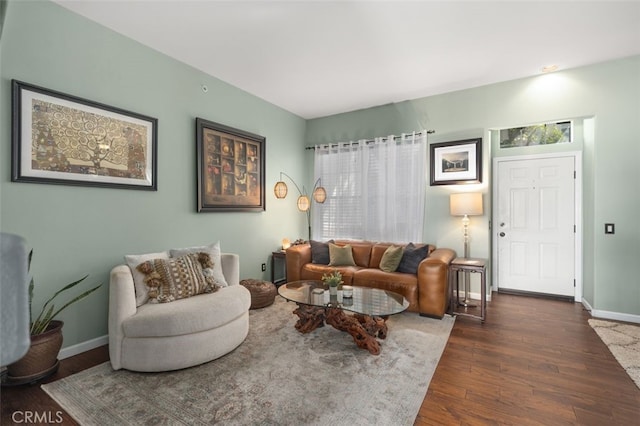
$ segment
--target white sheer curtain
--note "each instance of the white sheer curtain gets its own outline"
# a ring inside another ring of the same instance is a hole
[[[321,178],[327,193],[327,199],[324,204],[313,204],[312,239],[327,240],[333,238],[358,239],[394,242],[421,242],[423,233],[427,152],[426,130],[422,132],[377,138],[372,141],[363,141],[315,146],[315,178]]]

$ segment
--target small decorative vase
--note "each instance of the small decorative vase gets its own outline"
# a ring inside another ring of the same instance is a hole
[[[337,286],[330,285],[329,288],[330,296],[337,296],[337,292],[338,286],[336,285]]]

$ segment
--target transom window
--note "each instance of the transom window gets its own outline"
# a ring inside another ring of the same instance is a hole
[[[568,143],[572,143],[572,131],[573,125],[572,121],[562,121],[558,122],[545,123],[528,126],[503,129],[499,130],[500,144],[500,148],[506,148],[553,144]]]

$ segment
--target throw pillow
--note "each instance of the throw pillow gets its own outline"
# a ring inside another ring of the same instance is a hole
[[[423,259],[427,257],[429,246],[425,245],[420,247],[416,247],[413,243],[409,243],[404,249],[402,257],[399,266],[398,264],[397,272],[409,273],[413,274],[417,274],[418,267],[420,263]]]
[[[217,291],[219,287],[215,285],[212,272],[213,264],[208,253],[198,252],[175,258],[149,260],[138,265],[136,269],[145,275],[145,282],[148,288],[149,303],[164,303],[186,298],[199,294]]]
[[[311,252],[311,259],[312,263],[317,264],[321,264],[325,265],[329,264],[330,260],[329,249],[329,243],[334,243],[334,240],[330,240],[326,243],[310,240]]]
[[[125,261],[131,270],[134,282],[136,301],[136,306],[139,307],[148,301],[148,292],[147,287],[144,281],[145,275],[136,269],[137,265],[146,261],[154,259],[169,259],[169,251],[165,251],[161,252],[138,255],[124,255]]]
[[[213,277],[216,285],[220,287],[227,287],[228,285],[222,270],[221,259],[221,250],[219,241],[207,246],[193,247],[189,248],[173,249],[170,250],[170,257],[179,257],[191,253],[204,252],[209,254],[213,263]]]
[[[352,247],[348,244],[342,247],[339,246],[329,242],[329,255],[330,259],[329,266],[355,266],[355,262],[353,258]]]
[[[400,246],[389,246],[384,252],[380,262],[380,270],[387,272],[395,272],[399,265],[403,255],[403,248]]]

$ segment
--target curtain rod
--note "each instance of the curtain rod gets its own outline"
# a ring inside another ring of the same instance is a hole
[[[326,144],[320,144],[322,145],[332,147],[337,147],[343,145],[352,145],[357,143],[360,141],[351,141],[349,142],[332,143]],[[369,144],[375,142],[375,139],[369,139],[364,141],[365,144]],[[306,149],[304,150],[315,150],[315,146],[308,146],[304,148]],[[436,130],[427,130],[426,133],[429,134],[434,134]],[[420,135],[424,132],[420,131],[422,132],[417,132],[414,134],[418,136]],[[394,136],[394,140],[401,138],[401,136]],[[388,137],[384,137],[381,139],[386,140],[387,138]]]

